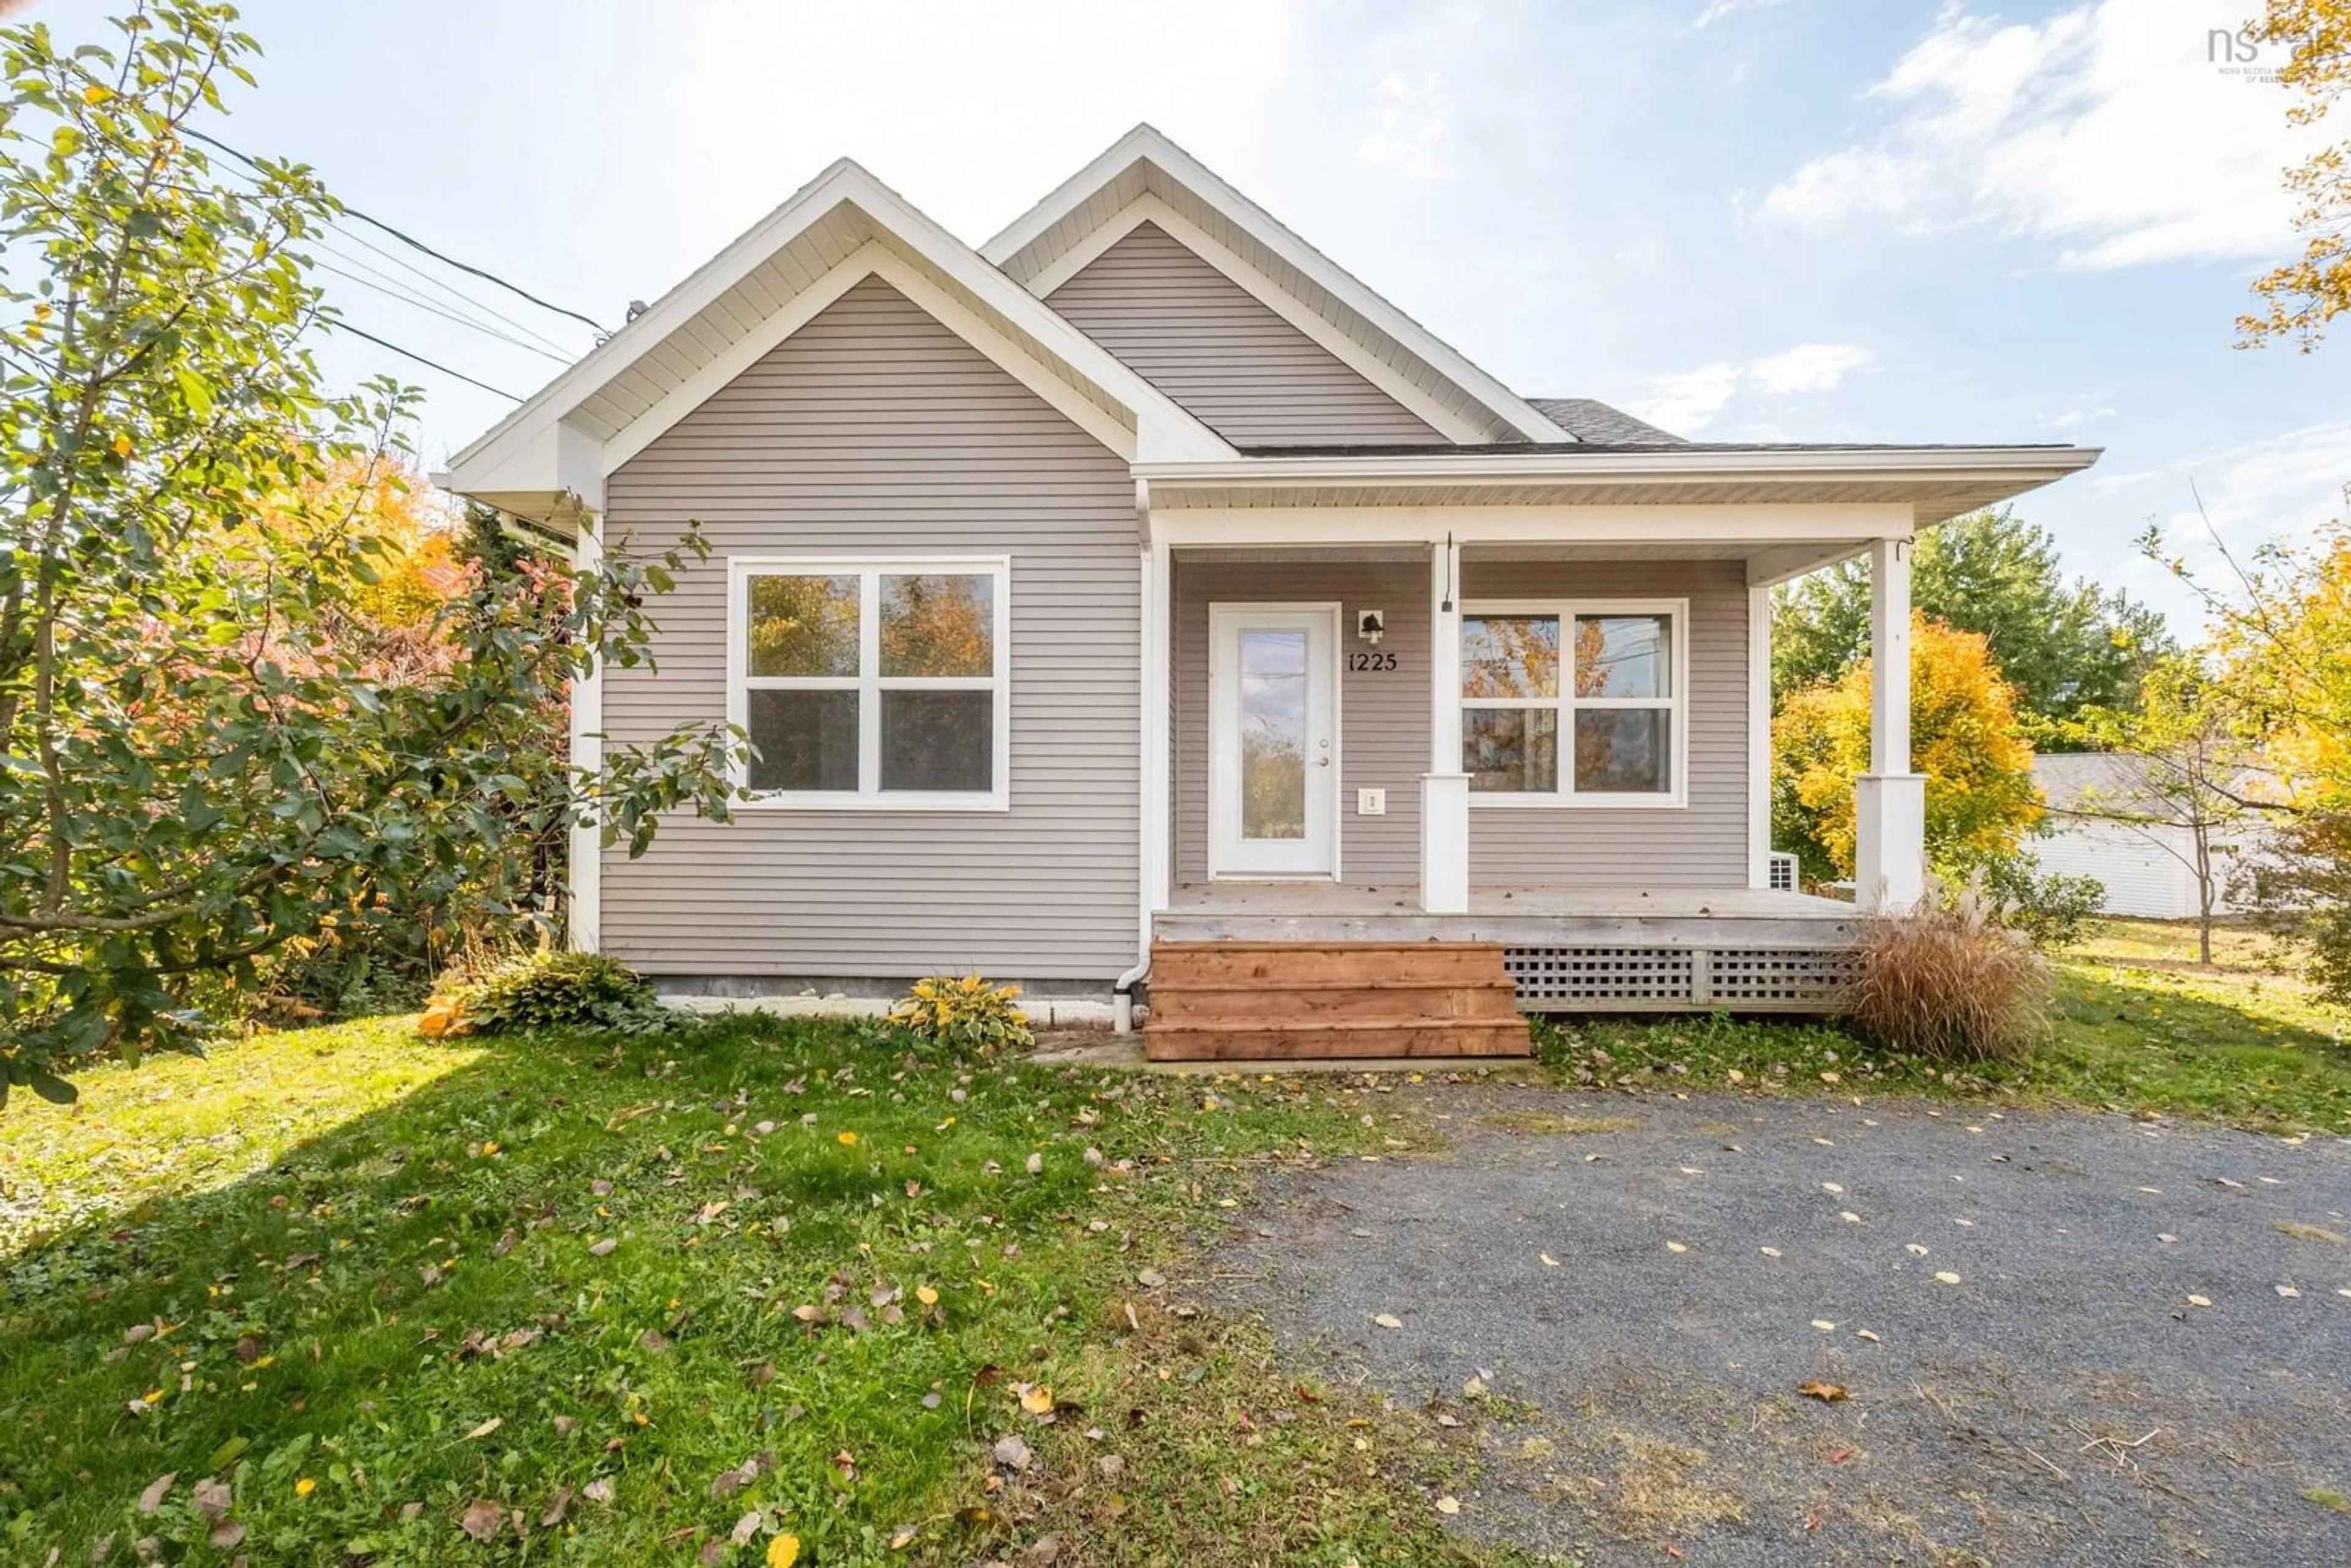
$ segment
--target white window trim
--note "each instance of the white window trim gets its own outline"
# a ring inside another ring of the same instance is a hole
[[[1560,712],[1558,787],[1553,792],[1468,791],[1472,809],[1530,810],[1631,810],[1685,809],[1687,803],[1687,738],[1691,681],[1688,663],[1689,602],[1687,599],[1548,599],[1465,601],[1459,612],[1465,624],[1470,619],[1486,615],[1557,615],[1562,626],[1562,693],[1555,698],[1476,698],[1463,692],[1461,708],[1541,708]],[[1573,626],[1576,616],[1661,614],[1670,618],[1672,694],[1667,704],[1655,698],[1578,698],[1572,695]],[[1668,706],[1671,757],[1670,789],[1665,793],[1578,791],[1573,789],[1573,713],[1578,709],[1651,709]]]
[[[726,653],[727,718],[747,734],[747,694],[752,688],[859,691],[860,788],[856,790],[752,791],[747,785],[747,758],[736,769],[737,809],[755,810],[1002,812],[1010,810],[1011,607],[1008,556],[873,555],[854,556],[729,556]],[[883,575],[918,575],[926,573],[992,576],[993,674],[984,677],[886,677],[880,675],[879,579]],[[987,791],[885,791],[881,789],[881,693],[885,690],[992,690],[992,787]],[[860,580],[860,658],[857,676],[749,676],[747,655],[750,579],[764,575],[856,575]]]

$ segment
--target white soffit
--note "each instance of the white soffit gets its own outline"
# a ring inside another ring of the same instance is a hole
[[[1237,455],[1222,439],[852,161],[835,164],[450,460],[449,483],[461,493],[511,500],[570,492],[601,510],[602,477],[861,279],[877,274],[1130,460],[1214,461]]]
[[[1148,124],[1134,130],[982,247],[981,254],[1040,298],[1155,210],[1136,205],[1144,197],[1287,296],[1290,308],[1259,295],[1296,325],[1300,310],[1326,323],[1357,348],[1339,356],[1392,392],[1416,412],[1434,406],[1445,413],[1430,422],[1456,440],[1570,442],[1573,436],[1304,241]],[[1217,256],[1203,256],[1255,294],[1260,290]],[[1322,333],[1309,331],[1328,348],[1333,346]]]

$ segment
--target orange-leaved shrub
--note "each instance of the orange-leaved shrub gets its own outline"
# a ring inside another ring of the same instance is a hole
[[[1917,912],[1874,918],[1864,928],[1858,977],[1847,997],[1848,1014],[1856,1027],[1890,1051],[1955,1063],[2023,1061],[2047,1028],[2051,992],[2050,967],[2027,940],[2000,925],[1979,894],[1971,887],[1947,901],[1930,897]]]

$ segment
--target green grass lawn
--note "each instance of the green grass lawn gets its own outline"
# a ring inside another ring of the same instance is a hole
[[[1011,1562],[1050,1537],[1061,1563],[1369,1564],[1515,1560],[1445,1537],[1437,1503],[1474,1469],[1474,1437],[1284,1369],[1258,1329],[1221,1315],[1200,1290],[1219,1235],[1259,1174],[1285,1164],[1393,1155],[1424,1136],[1361,1080],[1168,1078],[950,1060],[879,1024],[749,1017],[633,1040],[567,1037],[432,1043],[397,1019],[261,1036],[214,1054],[89,1073],[71,1110],[14,1096],[0,1133],[0,1563],[164,1561],[187,1563],[837,1563]],[[2344,1024],[2244,933],[2230,933],[2211,970],[2193,965],[2192,932],[2116,921],[2064,959],[2054,1030],[2030,1067],[1949,1074],[1885,1058],[1834,1028],[1693,1019],[1543,1030],[1553,1075],[1595,1087],[1840,1093],[1889,1091],[2207,1115],[2279,1131],[2351,1131],[2351,1057]]]
[[[434,1044],[389,1019],[259,1037],[213,1055],[90,1073],[70,1111],[16,1095],[0,1120],[0,1562],[131,1563],[142,1537],[180,1563],[836,1563],[1008,1561],[1050,1535],[1068,1563],[1425,1563],[1458,1560],[1435,1504],[1468,1462],[1464,1436],[1281,1371],[1254,1331],[1222,1319],[1185,1283],[1256,1174],[1281,1163],[1387,1155],[1412,1140],[1378,1094],[1324,1081],[1164,1079],[911,1056],[907,1038],[877,1025],[747,1018],[648,1041],[559,1038]]]
[[[1952,1071],[1886,1057],[1841,1030],[1823,1026],[1709,1019],[1544,1028],[1540,1037],[1545,1059],[1573,1081],[1613,1087],[1705,1086],[1804,1093],[1915,1092],[2205,1117],[2280,1132],[2351,1133],[2351,1018],[2319,1002],[2295,972],[2291,953],[2241,927],[2220,931],[2211,967],[2198,965],[2194,927],[2175,923],[2116,919],[2100,922],[2085,940],[2059,956],[2052,1029],[2028,1064]]]

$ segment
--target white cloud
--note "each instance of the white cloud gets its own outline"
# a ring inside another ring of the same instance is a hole
[[[1765,8],[1781,4],[1783,0],[1710,0],[1688,25],[1687,30],[1692,32],[1704,28],[1740,12]]]
[[[1889,107],[1894,117],[1876,137],[1809,160],[1764,196],[1764,215],[1807,225],[1874,216],[1912,234],[1975,224],[2057,245],[2060,266],[2095,270],[2165,260],[2260,257],[2290,250],[2292,205],[2280,188],[2279,172],[2305,153],[2315,135],[2284,124],[2285,97],[2210,57],[2208,37],[2230,18],[2205,0],[2095,0],[2035,24],[2001,24],[1952,4],[1865,97]]]
[[[2230,574],[2220,547],[2241,562],[2254,548],[2269,540],[2308,538],[2316,528],[2351,510],[2351,420],[2303,426],[2276,435],[2195,452],[2151,467],[2092,476],[2089,490],[2106,500],[2100,511],[2158,528],[2167,555],[2183,560],[2198,581],[2226,593]],[[2134,560],[2125,568],[2132,591],[2145,592],[2192,634],[2205,616],[2199,601],[2154,565]]]
[[[1435,179],[1450,172],[1442,152],[1450,117],[1438,76],[1426,73],[1416,80],[1398,71],[1389,71],[1379,83],[1380,102],[1372,129],[1356,149],[1360,161],[1413,180]]]
[[[1686,434],[1702,429],[1721,412],[1737,391],[1741,368],[1731,361],[1717,361],[1688,371],[1657,377],[1647,395],[1630,403],[1630,413],[1675,434]]]
[[[1747,371],[1760,390],[1775,394],[1819,392],[1834,389],[1852,372],[1869,364],[1876,358],[1870,350],[1853,344],[1806,343],[1751,362]]]
[[[1636,415],[1676,434],[1687,435],[1700,431],[1722,413],[1744,383],[1765,394],[1783,396],[1827,392],[1876,360],[1873,351],[1855,344],[1807,343],[1743,363],[1719,360],[1693,370],[1656,378],[1646,396],[1630,402],[1627,408]]]
[[[2054,431],[2070,429],[2112,417],[2118,412],[2115,407],[2105,405],[2076,404],[2040,417],[2039,423],[2043,428]]]

